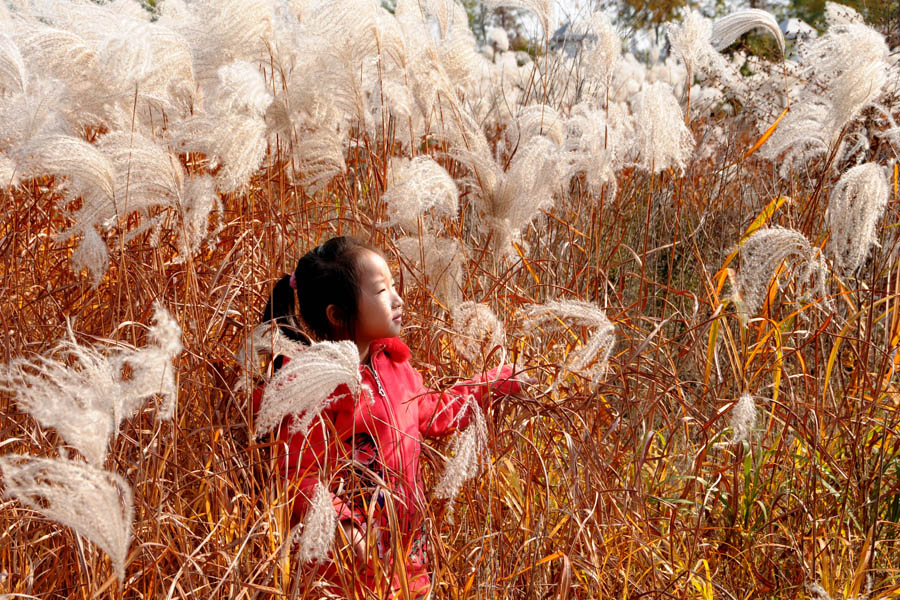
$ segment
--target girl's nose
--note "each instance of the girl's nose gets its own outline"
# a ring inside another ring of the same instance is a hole
[[[392,306],[396,308],[402,307],[404,303],[402,297],[395,291],[393,292],[394,296]]]

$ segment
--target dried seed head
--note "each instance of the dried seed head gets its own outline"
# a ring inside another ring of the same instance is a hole
[[[486,353],[498,346],[502,346],[505,342],[505,331],[503,325],[488,305],[468,301],[455,306],[451,312],[451,319],[454,332],[453,339],[454,346],[461,355],[471,362],[476,362],[482,359]]]
[[[315,485],[312,499],[309,504],[307,514],[300,527],[292,532],[292,542],[299,544],[298,556],[302,563],[328,559],[329,554],[334,537],[337,524],[337,514],[334,508],[331,494],[325,486],[320,482]]]
[[[351,341],[313,343],[310,347],[296,347],[284,355],[290,359],[273,377],[266,386],[256,418],[255,427],[258,435],[274,429],[288,416],[296,417],[291,426],[291,432],[306,432],[312,422],[333,399],[332,394],[340,385],[346,385],[354,398],[358,396],[360,381],[359,371],[360,359],[356,344]]]
[[[131,536],[131,526],[133,518],[132,491],[127,482],[120,476],[83,463],[62,459],[38,458],[25,455],[9,455],[0,457],[0,463],[6,495],[15,499],[44,516],[76,531],[107,553],[120,582],[124,579],[124,567]]]
[[[826,249],[843,272],[852,273],[862,265],[870,248],[878,243],[877,238],[876,226],[882,215],[889,199],[890,189],[888,180],[883,170],[876,163],[866,163],[852,168],[844,173],[831,193],[826,214],[826,223],[830,231],[830,235]]]
[[[386,202],[389,224],[399,224],[412,234],[418,230],[418,219],[430,211],[432,215],[453,218],[457,217],[459,192],[456,184],[444,168],[428,156],[420,156],[410,160],[399,158],[392,158],[390,163],[388,187],[382,199]]]
[[[470,424],[464,431],[457,433],[451,448],[452,457],[447,461],[444,473],[435,488],[435,497],[451,499],[455,498],[464,483],[480,474],[482,466],[487,454],[488,436],[486,421],[478,404],[470,396],[465,410],[472,411],[472,420]]]
[[[777,268],[786,260],[790,270],[799,269],[799,275],[795,279],[802,289],[802,293],[815,292],[822,296],[825,296],[825,278],[828,271],[820,251],[812,246],[803,234],[795,230],[778,226],[774,226],[755,231],[739,248],[740,266],[736,282],[737,287],[732,298],[737,305],[739,315],[744,323],[759,312]]]
[[[605,376],[608,366],[608,361],[615,343],[615,327],[609,320],[604,311],[595,305],[584,301],[552,301],[539,305],[528,305],[520,314],[525,329],[529,330],[541,324],[558,322],[594,328],[587,342],[571,355],[566,365],[567,369],[590,379],[592,384],[596,384]]]
[[[741,443],[750,439],[756,424],[757,414],[756,406],[752,396],[745,393],[739,399],[732,410],[730,425],[732,432],[732,443]]]

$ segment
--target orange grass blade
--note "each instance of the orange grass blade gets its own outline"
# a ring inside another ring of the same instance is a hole
[[[789,111],[790,107],[787,107],[752,147],[744,154],[743,158],[746,159],[758,150],[771,136],[775,131],[781,121]]]
[[[524,568],[512,574],[502,578],[497,581],[505,581],[513,578],[523,574],[529,571],[533,568],[550,561],[564,556],[563,553],[558,551],[550,555],[544,557],[539,560],[533,565]]]
[[[524,264],[534,280],[539,285],[541,284],[540,280],[531,266],[529,262],[524,255],[521,249],[517,243],[513,242],[513,245]]]

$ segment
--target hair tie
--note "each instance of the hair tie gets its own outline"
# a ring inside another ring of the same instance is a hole
[[[292,289],[296,290],[297,288],[296,274],[297,273],[293,272],[290,275],[289,284]]]

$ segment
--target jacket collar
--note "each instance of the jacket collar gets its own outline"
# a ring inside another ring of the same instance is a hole
[[[393,362],[397,363],[401,363],[409,360],[411,353],[409,349],[403,341],[397,337],[391,338],[384,338],[373,341],[371,347],[371,354],[373,358],[382,352]]]

